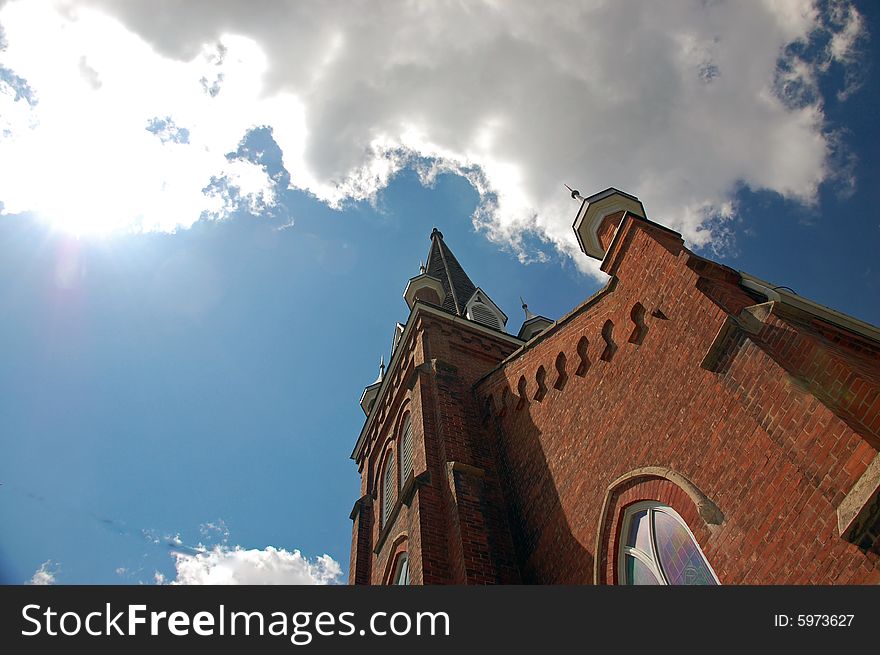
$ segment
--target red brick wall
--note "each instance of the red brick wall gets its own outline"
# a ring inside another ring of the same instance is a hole
[[[797,357],[828,358],[830,351],[814,338],[809,348],[772,348],[772,339],[739,334],[721,369],[708,371],[700,364],[728,316],[757,301],[732,283],[735,273],[662,243],[634,220],[623,223],[612,269],[618,279],[612,291],[578,311],[476,386],[478,398],[492,397],[495,409],[485,433],[498,449],[499,471],[517,558],[525,582],[590,584],[608,563],[596,549],[601,509],[610,483],[631,470],[647,466],[669,467],[694,483],[724,513],[724,522],[711,530],[688,509],[676,507],[689,524],[722,583],[880,583],[878,556],[848,543],[837,532],[836,508],[877,452],[870,433],[878,418],[873,392],[854,385],[854,381],[871,382],[854,367],[834,369],[840,383],[824,396],[791,372]],[[636,302],[645,307],[645,332],[640,344],[628,341],[636,326],[631,317]],[[578,376],[578,343],[586,337],[589,366]],[[557,354],[565,353],[567,380],[555,388]],[[537,394],[536,373],[542,365],[547,372],[546,395]],[[871,354],[846,346],[856,361],[871,369]],[[854,407],[861,412],[857,422],[843,410]],[[797,370],[812,370],[810,361],[798,360]],[[509,392],[507,406],[499,405],[505,388]],[[846,380],[853,382],[848,393],[839,391]]]
[[[372,559],[371,546],[372,524],[372,515],[371,508],[362,506],[359,500],[352,514],[353,522],[352,545],[349,574],[349,584],[366,585],[371,583],[370,566]]]
[[[480,425],[480,410],[472,390],[475,382],[498,364],[515,346],[488,335],[476,333],[460,322],[455,325],[441,318],[425,320],[423,339],[424,356],[432,363],[431,373],[425,376],[425,388],[432,396],[431,410],[424,413],[426,439],[433,451],[431,472],[432,486],[438,493],[439,506],[446,518],[445,523],[432,522],[427,515],[423,521],[422,534],[443,531],[435,537],[445,540],[449,571],[448,583],[475,584],[518,582],[519,576],[516,568],[491,444],[484,439]]]
[[[357,537],[352,542],[353,581],[367,578],[372,585],[386,583],[396,557],[404,549],[409,553],[412,584],[475,584],[519,581],[495,466],[495,457],[480,428],[480,414],[473,391],[474,382],[499,364],[517,346],[500,338],[473,329],[461,320],[447,316],[423,316],[418,322],[408,343],[397,346],[407,350],[397,370],[387,372],[392,384],[381,400],[376,421],[360,464],[363,491],[373,496],[369,542],[370,570],[361,562],[359,572],[354,571],[358,548]],[[418,478],[412,497],[405,503],[400,502],[388,526],[380,525],[381,463],[388,448],[396,448],[400,422],[405,412],[411,412],[413,423],[414,477]]]
[[[514,343],[474,329],[464,319],[420,313],[381,398],[361,456],[362,492],[374,501],[363,506],[353,528],[352,582],[386,583],[397,555],[409,552],[412,583],[440,584],[613,582],[620,515],[632,501],[655,500],[672,506],[685,519],[722,583],[880,583],[880,556],[851,544],[839,534],[836,510],[877,453],[880,437],[880,350],[871,341],[781,305],[764,305],[760,317],[750,307],[763,301],[740,286],[738,273],[685,251],[678,236],[628,215],[602,268],[614,276],[608,287],[516,353]],[[395,448],[400,421],[407,410],[413,414],[414,479],[405,503],[399,502],[390,526],[380,526],[378,479],[384,449]],[[639,477],[611,487],[632,472],[648,467],[675,473]],[[708,502],[723,518],[705,511]]]

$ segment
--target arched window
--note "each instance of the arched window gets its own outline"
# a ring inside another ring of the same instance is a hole
[[[402,427],[400,441],[400,486],[402,487],[408,479],[413,467],[413,443],[411,414],[407,414]]]
[[[392,585],[410,585],[410,576],[408,560],[408,555],[403,552],[398,559],[392,579]]]
[[[655,502],[640,502],[626,509],[623,517],[619,558],[619,585],[718,585],[718,581],[687,525],[672,508]]]
[[[394,455],[392,450],[388,454],[383,472],[381,526],[385,525],[393,507],[395,498],[394,470]]]

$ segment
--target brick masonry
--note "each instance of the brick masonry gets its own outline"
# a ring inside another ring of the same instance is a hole
[[[612,277],[607,287],[524,346],[455,317],[414,309],[413,325],[386,390],[380,396],[357,462],[362,476],[361,498],[354,510],[351,583],[387,584],[400,553],[409,553],[412,583],[441,584],[543,583],[550,584],[615,583],[621,517],[626,506],[644,499],[671,505],[687,523],[722,584],[843,584],[880,583],[879,543],[842,533],[837,512],[859,482],[858,508],[876,501],[876,481],[864,479],[880,445],[880,345],[861,335],[747,292],[737,272],[692,254],[674,234],[630,215],[613,215],[614,224],[599,226],[600,243],[609,249],[602,266]],[[380,525],[381,459],[397,446],[398,432],[407,411],[413,416],[415,453],[412,481],[402,484],[388,526]]]

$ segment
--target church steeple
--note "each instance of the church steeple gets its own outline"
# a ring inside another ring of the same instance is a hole
[[[474,284],[446,243],[441,232],[435,226],[430,235],[431,244],[425,265],[420,266],[421,275],[411,278],[403,295],[411,309],[417,299],[436,304],[454,314],[496,329],[503,330],[507,320],[506,316],[489,297],[485,292]]]
[[[471,279],[436,228],[431,232],[429,252],[403,293],[410,311],[404,324],[395,324],[389,368],[362,395],[361,404],[367,417],[352,454],[361,472],[361,492],[350,516],[353,521],[351,582],[362,584],[384,584],[411,581],[417,584],[511,582],[521,581],[513,565],[513,546],[499,505],[502,496],[480,426],[471,423],[481,412],[471,391],[474,383],[523,344],[521,339],[505,332],[506,316]],[[418,252],[411,261],[415,270]]]
[[[443,303],[444,308],[454,312],[460,316],[464,316],[466,303],[478,288],[473,283],[443,239],[443,234],[435,227],[430,235],[431,243],[426,265],[426,273],[440,280],[446,293],[446,297]]]

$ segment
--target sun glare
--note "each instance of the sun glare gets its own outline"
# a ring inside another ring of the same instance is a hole
[[[55,228],[77,236],[104,235],[116,232],[168,231],[189,226],[204,215],[221,216],[238,208],[232,197],[249,206],[274,199],[274,183],[261,166],[244,160],[227,159],[263,111],[262,81],[268,65],[265,55],[254,40],[225,34],[218,43],[205,45],[201,53],[189,61],[167,60],[116,20],[90,10],[61,13],[48,3],[9,3],[0,12],[8,48],[0,53],[0,65],[15,71],[30,92],[26,98],[5,88],[0,96],[0,144],[5,154],[0,160],[0,193],[4,214],[32,213]],[[237,194],[211,192],[212,179],[222,181],[221,189],[235,187]]]

